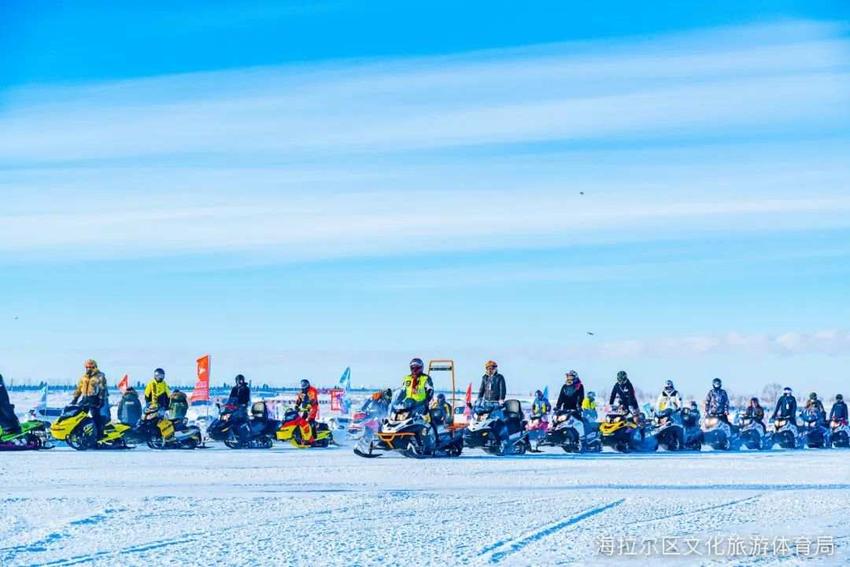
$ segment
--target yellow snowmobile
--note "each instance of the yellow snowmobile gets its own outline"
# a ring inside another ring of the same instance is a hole
[[[135,446],[128,443],[126,437],[131,430],[130,426],[119,423],[111,423],[104,426],[103,435],[100,439],[96,439],[96,435],[94,423],[88,412],[87,408],[77,405],[70,405],[65,407],[61,416],[52,425],[50,429],[52,435],[55,439],[63,441],[69,446],[77,450],[100,449],[120,449],[131,448]]]
[[[315,433],[309,422],[305,419],[301,413],[294,408],[288,408],[285,413],[280,427],[276,432],[276,439],[282,441],[288,441],[297,448],[326,447],[334,443],[333,435],[326,423],[315,423]]]

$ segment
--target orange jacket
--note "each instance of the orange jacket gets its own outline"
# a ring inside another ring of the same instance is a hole
[[[318,391],[315,387],[309,386],[306,393],[302,392],[299,393],[296,399],[296,408],[300,411],[307,411],[306,419],[311,421],[317,419],[319,411]]]

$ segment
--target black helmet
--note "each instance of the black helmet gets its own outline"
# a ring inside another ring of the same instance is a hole
[[[722,387],[722,380],[719,378],[714,378],[712,381],[712,387],[716,389],[718,389]]]
[[[410,367],[412,368],[417,367],[421,369],[424,368],[424,362],[419,358],[413,358],[410,362]]]
[[[306,392],[306,391],[310,386],[310,381],[306,379],[302,379],[300,382],[300,386],[302,391]]]
[[[543,396],[543,392],[539,389],[535,391],[535,397],[538,398],[542,398]]]
[[[164,379],[165,375],[165,371],[161,368],[157,368],[154,372],[154,378],[160,380]]]
[[[392,389],[388,388],[383,392],[384,396],[388,398],[392,398]]]
[[[445,402],[446,399],[445,394],[441,393],[438,393],[437,396],[437,401],[441,403]]]
[[[783,390],[783,394],[786,395],[792,395],[792,388],[790,387],[785,387]]]
[[[616,379],[618,383],[623,383],[628,380],[628,376],[626,372],[622,370],[617,373]]]
[[[238,385],[238,383],[244,383],[247,381],[246,380],[244,376],[245,375],[239,374],[235,377],[235,381]]]
[[[675,390],[674,384],[672,380],[667,380],[664,389],[667,391],[671,391]]]
[[[837,401],[843,401],[843,395],[841,394],[836,394],[835,399]]]
[[[818,397],[816,392],[811,392],[809,395],[809,399],[814,400],[816,400]]]

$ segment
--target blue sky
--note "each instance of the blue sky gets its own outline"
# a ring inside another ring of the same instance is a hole
[[[846,382],[850,337],[850,32],[846,2],[671,2],[536,3],[530,8],[502,2],[430,3],[419,8],[386,2],[198,3],[3,3],[0,7],[0,373],[20,379],[71,380],[85,357],[95,356],[109,375],[146,379],[154,367],[164,366],[177,381],[190,382],[196,355],[212,353],[214,379],[227,380],[240,371],[257,382],[292,384],[303,375],[328,384],[351,364],[354,384],[395,384],[411,356],[456,358],[464,383],[479,376],[482,361],[495,357],[515,391],[558,385],[565,370],[575,367],[592,389],[606,389],[621,367],[646,391],[673,377],[687,394],[701,395],[714,375],[723,376],[733,393],[750,393],[773,381],[832,395]]]

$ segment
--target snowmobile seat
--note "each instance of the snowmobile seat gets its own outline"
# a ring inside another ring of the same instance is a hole
[[[264,401],[260,401],[253,403],[251,411],[252,418],[259,420],[266,421],[268,420],[268,410]]]
[[[504,415],[506,420],[511,420],[515,419],[520,421],[524,418],[523,413],[521,407],[521,401],[513,399],[511,400],[506,400],[504,403]]]

